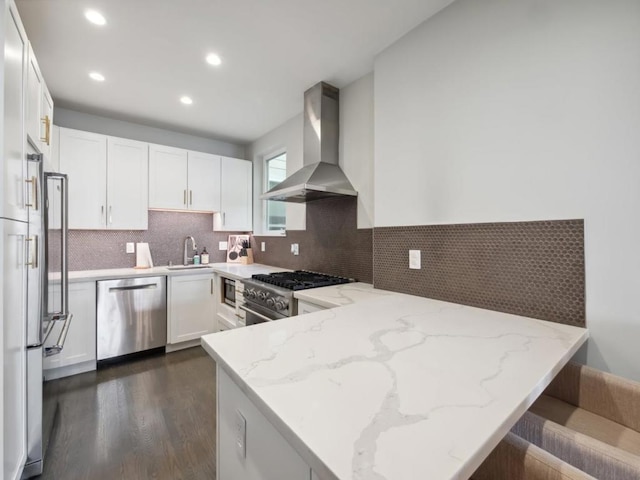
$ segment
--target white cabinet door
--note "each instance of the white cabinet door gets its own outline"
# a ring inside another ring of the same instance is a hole
[[[187,166],[188,160],[186,150],[156,145],[149,145],[149,208],[166,209],[175,209],[184,210],[188,208]]]
[[[4,142],[1,178],[2,192],[0,196],[0,217],[27,221],[27,209],[25,205],[25,191],[26,159],[25,154],[26,134],[24,128],[25,117],[24,110],[28,47],[27,38],[14,5],[12,2],[5,18],[4,72]]]
[[[200,338],[201,336],[215,331],[215,309],[214,274],[195,274],[193,275],[173,276],[169,278],[168,321],[168,343],[173,344]]]
[[[62,351],[59,354],[44,358],[43,369],[48,370],[96,360],[96,282],[91,282],[69,283],[69,312],[73,315]],[[54,344],[58,339],[63,322],[57,322],[47,340],[45,347]],[[59,294],[59,287],[53,287],[52,293]]]
[[[249,480],[311,480],[311,469],[302,458],[241,390],[219,365],[216,372],[217,383],[217,480],[234,480],[238,479]],[[239,430],[244,422],[244,436]],[[238,442],[239,438],[244,440],[244,452],[242,448],[242,442]]]
[[[41,133],[41,120],[44,116],[42,110],[43,79],[35,56],[31,44],[29,44],[28,49],[27,91],[26,92],[26,126],[27,134],[31,140],[32,144],[40,150],[42,136]]]
[[[221,200],[220,217],[214,225],[216,230],[227,231],[248,231],[252,230],[252,162],[243,160],[226,157],[221,157]]]
[[[310,303],[303,301],[298,300],[298,315],[304,315],[302,314],[312,313],[326,309],[327,308],[316,304]]]
[[[0,389],[4,398],[0,402],[4,422],[2,426],[3,452],[4,458],[1,478],[6,479],[18,478],[26,459],[26,295],[25,241],[27,234],[27,223],[9,220],[0,220],[0,229],[2,253],[2,280],[3,298],[2,302],[3,334],[3,376],[0,375]]]
[[[134,230],[146,230],[148,226],[148,144],[135,141],[112,137],[108,137],[107,144],[107,228],[111,229]]]
[[[188,151],[188,172],[189,206],[190,210],[215,212],[220,210],[220,182],[221,168],[219,156],[205,153]]]
[[[106,225],[106,194],[107,152],[106,137],[102,135],[64,128],[60,128],[60,139],[59,151],[61,172],[68,174],[69,186],[69,229],[104,229]]]

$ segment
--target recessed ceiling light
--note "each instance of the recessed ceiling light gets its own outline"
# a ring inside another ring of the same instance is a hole
[[[220,56],[214,53],[211,53],[207,55],[206,60],[209,64],[216,66],[220,65],[222,62]]]
[[[95,10],[89,10],[85,11],[85,16],[87,20],[96,25],[100,25],[101,26],[106,24],[106,20],[104,16],[102,14]]]
[[[94,80],[99,82],[103,82],[105,79],[105,77],[101,74],[97,72],[90,72],[89,75],[90,78]]]
[[[186,105],[191,105],[193,102],[192,98],[191,98],[187,96],[182,96],[180,99],[181,102]]]

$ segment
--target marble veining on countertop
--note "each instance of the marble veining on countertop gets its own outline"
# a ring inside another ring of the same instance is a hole
[[[202,345],[321,478],[346,480],[467,479],[589,336],[585,329],[408,295],[388,295],[381,298],[203,337]]]
[[[240,264],[218,263],[208,264],[208,268],[202,268],[179,270],[170,270],[165,266],[158,266],[146,269],[126,268],[91,270],[69,271],[69,282],[78,282],[135,277],[166,276],[170,276],[217,273],[236,279],[250,278],[254,274],[267,273],[286,270],[282,268],[259,264],[244,265]],[[52,274],[51,280],[59,279],[59,274]]]
[[[376,289],[370,284],[360,282],[323,287],[297,291],[294,294],[295,298],[328,308],[333,308],[393,295],[398,295],[397,293],[384,290]]]

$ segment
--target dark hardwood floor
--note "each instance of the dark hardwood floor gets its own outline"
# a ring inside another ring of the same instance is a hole
[[[200,346],[186,350],[134,360],[87,373],[45,383],[45,397],[58,395],[60,407],[59,416],[47,453],[42,480],[112,479],[215,479],[215,440],[216,436],[215,399],[215,364]]]

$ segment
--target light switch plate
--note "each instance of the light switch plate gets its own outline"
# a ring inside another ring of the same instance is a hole
[[[219,244],[219,250],[227,250],[228,246],[228,242],[226,241],[220,241]]]
[[[131,253],[135,253],[135,249],[134,244],[133,242],[127,242],[126,245],[126,253],[131,254]]]
[[[296,244],[291,244],[291,253],[292,253],[297,256],[298,254],[299,256],[299,244],[295,243]]]
[[[235,436],[236,450],[237,454],[240,459],[246,459],[246,420],[239,410],[237,410],[235,416]]]
[[[266,242],[262,241],[264,242],[261,242],[261,251],[264,252],[266,251]]]
[[[419,250],[409,250],[409,268],[412,269],[421,269],[421,251]]]

